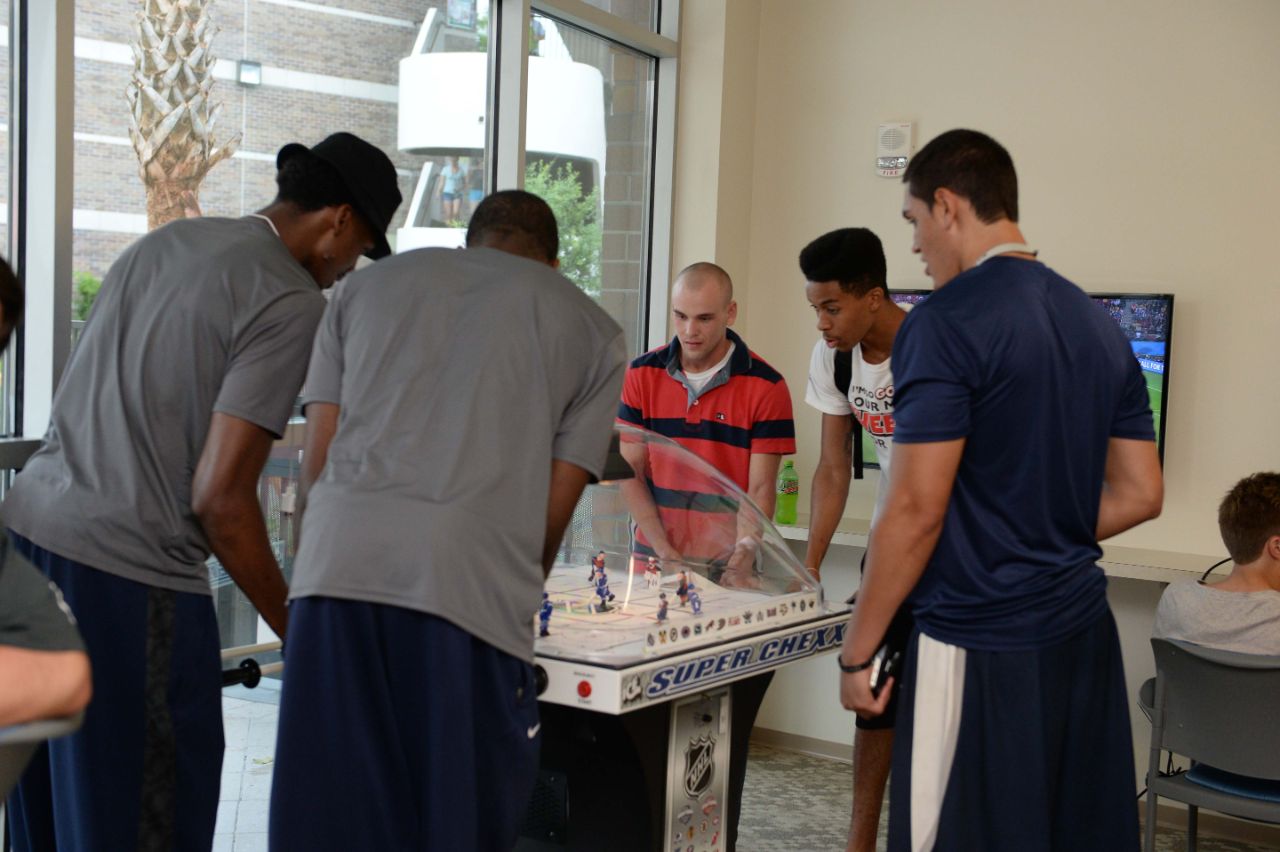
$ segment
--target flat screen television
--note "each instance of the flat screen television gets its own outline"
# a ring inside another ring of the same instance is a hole
[[[1172,334],[1174,296],[1170,294],[1091,293],[1090,295],[1122,328],[1142,369],[1147,386],[1153,417],[1158,452],[1162,464],[1165,441],[1169,379],[1169,358]]]
[[[1174,296],[1169,294],[1090,293],[1091,298],[1117,322],[1124,332],[1142,369],[1147,386],[1160,459],[1163,464],[1169,380],[1169,358],[1172,334]],[[855,476],[865,467],[878,468],[872,437],[854,424],[860,435],[854,445]],[[932,290],[893,290],[889,296],[898,304],[916,304],[924,300]]]

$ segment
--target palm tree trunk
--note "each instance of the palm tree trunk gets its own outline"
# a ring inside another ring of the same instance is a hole
[[[239,133],[218,147],[213,132],[221,106],[212,102],[214,58],[209,48],[217,29],[211,24],[210,9],[214,0],[138,0],[140,11],[136,14],[133,75],[125,94],[129,104],[129,134],[139,162],[139,173],[147,192],[148,228],[153,229],[175,219],[200,215],[199,192],[203,179],[218,162],[232,155],[240,140]]]

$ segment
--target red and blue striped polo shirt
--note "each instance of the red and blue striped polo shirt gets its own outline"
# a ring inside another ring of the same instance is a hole
[[[681,380],[678,339],[633,360],[626,374],[618,420],[661,434],[691,451],[746,491],[748,487],[751,454],[792,454],[796,449],[791,397],[783,377],[729,330],[726,336],[736,345],[725,370],[715,376],[696,397]],[[684,554],[715,555],[736,540],[736,504],[723,500],[721,489],[660,453],[649,453],[649,484],[671,543]]]

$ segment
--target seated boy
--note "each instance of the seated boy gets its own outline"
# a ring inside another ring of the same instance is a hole
[[[1219,530],[1233,563],[1231,574],[1217,583],[1189,582],[1171,584],[1165,591],[1157,608],[1154,637],[1181,640],[1218,649],[1253,654],[1280,655],[1280,473],[1256,473],[1235,484],[1219,507]]]

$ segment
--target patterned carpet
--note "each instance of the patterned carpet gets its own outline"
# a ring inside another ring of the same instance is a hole
[[[738,849],[742,852],[839,852],[844,849],[852,798],[850,764],[754,744],[751,748],[740,823]],[[1280,846],[1249,844],[1216,839],[1205,835],[1202,830],[1197,842],[1200,852],[1275,852]],[[1180,852],[1186,848],[1185,832],[1161,829],[1158,833],[1156,847],[1159,852]],[[884,850],[887,836],[887,805],[882,818],[878,848]]]

